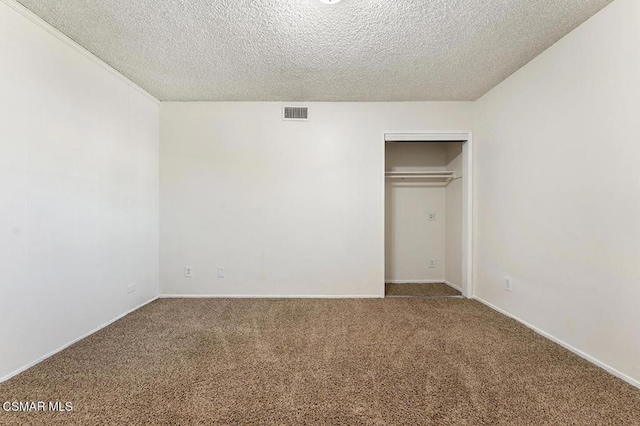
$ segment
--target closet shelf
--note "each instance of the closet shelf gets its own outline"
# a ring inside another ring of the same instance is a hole
[[[386,171],[384,176],[388,179],[423,179],[435,182],[441,182],[445,183],[449,182],[455,178],[455,172],[451,171]]]

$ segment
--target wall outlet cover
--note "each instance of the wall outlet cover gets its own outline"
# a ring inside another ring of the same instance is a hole
[[[188,265],[184,267],[184,275],[186,278],[190,278],[193,277],[193,267]]]
[[[509,277],[505,277],[504,282],[504,289],[507,291],[512,292],[513,290],[513,282],[511,278]]]

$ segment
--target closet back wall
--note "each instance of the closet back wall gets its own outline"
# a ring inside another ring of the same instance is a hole
[[[384,132],[458,131],[470,129],[473,121],[472,103],[309,103],[309,122],[281,121],[281,103],[163,103],[161,107],[161,220],[161,285],[164,294],[287,296],[381,296],[383,292],[383,204]],[[184,265],[193,266],[193,278],[184,278]],[[217,267],[224,267],[224,278],[217,278]]]
[[[440,184],[418,179],[387,179],[385,199],[385,281],[390,282],[443,282],[445,278],[445,260],[446,188]],[[446,171],[446,143],[424,142],[394,142],[386,144],[386,170],[399,172],[416,171]],[[430,213],[436,213],[436,220],[429,221],[428,217]],[[430,259],[435,262],[432,268],[429,263]]]

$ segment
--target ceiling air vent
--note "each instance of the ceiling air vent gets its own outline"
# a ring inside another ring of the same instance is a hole
[[[304,121],[308,120],[308,107],[289,107],[285,106],[283,109],[283,120],[287,120]]]

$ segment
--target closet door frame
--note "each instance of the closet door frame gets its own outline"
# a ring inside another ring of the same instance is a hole
[[[473,283],[473,247],[474,243],[473,214],[473,144],[471,131],[449,131],[427,132],[385,132],[382,139],[381,192],[382,203],[381,207],[382,215],[382,251],[381,255],[382,269],[381,298],[385,296],[385,219],[385,208],[386,204],[385,189],[386,144],[396,142],[463,142],[463,168],[464,172],[463,187],[463,217],[462,232],[463,236],[462,271],[463,282],[462,287],[462,295],[470,299],[474,296]]]

